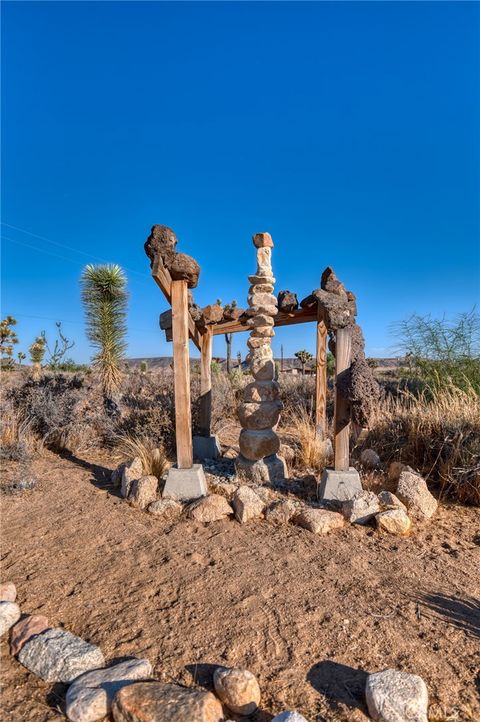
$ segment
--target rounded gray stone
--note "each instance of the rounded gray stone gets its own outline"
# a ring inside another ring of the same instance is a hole
[[[427,722],[428,698],[427,688],[422,678],[416,675],[396,670],[389,669],[368,675],[365,689],[367,705],[371,718],[376,722]]]

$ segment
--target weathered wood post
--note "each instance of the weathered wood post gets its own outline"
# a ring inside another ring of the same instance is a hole
[[[323,316],[323,311],[319,308],[317,312],[317,321],[316,326],[317,330],[316,343],[316,396],[315,415],[316,433],[320,440],[326,438],[327,429],[326,408],[327,384],[327,328]]]
[[[188,469],[192,467],[193,461],[190,384],[189,340],[188,319],[188,296],[187,281],[172,281],[171,288],[172,310],[173,346],[176,436],[177,464],[178,469]]]
[[[351,331],[350,327],[336,329],[336,366],[335,371],[336,375],[335,390],[335,414],[334,431],[335,435],[334,452],[334,467],[336,471],[349,471],[349,447],[350,425],[350,404],[348,400],[338,387],[341,375],[349,369],[351,356]]]
[[[211,364],[212,362],[212,341],[213,339],[211,329],[207,326],[206,332],[202,335],[201,350],[201,377],[199,423],[200,434],[205,437],[209,437],[211,433],[212,386]]]

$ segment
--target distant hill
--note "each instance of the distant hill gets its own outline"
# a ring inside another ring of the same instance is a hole
[[[127,363],[130,368],[136,368],[140,367],[142,361],[146,362],[150,370],[155,369],[170,368],[173,363],[173,356],[163,356],[161,357],[140,357],[127,359]],[[401,356],[394,358],[375,358],[378,369],[394,369],[404,365],[405,361]],[[294,368],[301,369],[301,365],[298,359],[294,358],[283,358],[284,369],[289,369]],[[226,359],[223,357],[214,357],[214,360],[218,362],[222,366],[226,365]],[[199,365],[201,359],[195,358],[191,358],[191,366]],[[236,356],[232,358],[232,365],[234,369],[238,364]],[[276,357],[275,361],[281,364],[281,359]]]

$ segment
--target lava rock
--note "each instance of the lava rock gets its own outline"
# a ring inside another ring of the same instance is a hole
[[[289,313],[298,309],[298,299],[296,294],[287,290],[279,291],[277,298],[278,309],[283,312]]]
[[[175,250],[177,242],[176,236],[172,229],[164,225],[157,224],[151,227],[151,232],[144,245],[145,254],[150,258],[150,266],[153,267],[156,258],[160,257],[164,264],[168,267],[175,255]]]
[[[194,288],[198,285],[198,281],[200,273],[200,266],[193,258],[183,253],[176,253],[168,266],[172,280],[186,280],[188,288]]]

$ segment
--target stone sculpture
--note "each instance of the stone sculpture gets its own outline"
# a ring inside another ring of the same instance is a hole
[[[275,380],[275,367],[271,346],[271,339],[274,334],[274,317],[278,312],[276,296],[273,294],[275,279],[272,272],[271,255],[273,244],[270,234],[260,233],[253,236],[253,242],[257,250],[257,273],[248,277],[251,284],[248,295],[247,324],[251,330],[248,342],[249,352],[246,359],[250,366],[251,372],[255,380],[245,388],[243,403],[239,406],[238,414],[242,429],[240,436],[240,454],[236,462],[237,475],[253,482],[279,481],[285,478],[286,469],[284,460],[276,455],[281,444],[274,429],[278,423],[283,405],[279,397],[280,393],[279,385]]]

